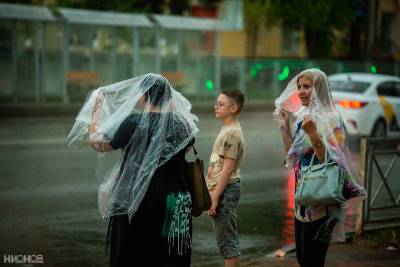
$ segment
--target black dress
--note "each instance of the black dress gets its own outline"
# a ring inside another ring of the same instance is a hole
[[[186,173],[185,151],[187,147],[194,143],[194,139],[185,148],[176,154],[168,161],[156,170],[149,185],[144,198],[130,222],[127,214],[111,216],[107,237],[107,244],[109,241],[110,265],[114,266],[169,267],[190,266],[191,256],[191,249],[192,227],[190,185]],[[123,148],[127,145],[139,118],[138,115],[131,115],[122,123],[110,144],[114,149]],[[149,122],[156,122],[161,115],[153,112]],[[124,160],[130,156],[125,154]]]

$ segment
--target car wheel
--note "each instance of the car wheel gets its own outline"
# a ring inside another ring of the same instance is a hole
[[[386,124],[384,120],[380,119],[375,124],[373,130],[371,134],[371,137],[386,137],[387,131],[387,129]]]

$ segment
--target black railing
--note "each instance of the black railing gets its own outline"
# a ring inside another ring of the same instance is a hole
[[[365,230],[388,227],[398,225],[400,225],[400,138],[366,138],[361,141],[361,153],[360,164],[361,176],[369,196],[364,200],[362,208],[359,211],[359,219],[356,226],[356,232],[361,233]]]

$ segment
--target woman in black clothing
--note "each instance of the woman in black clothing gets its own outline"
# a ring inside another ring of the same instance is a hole
[[[155,171],[144,198],[135,214],[130,221],[127,214],[111,216],[109,225],[108,242],[110,242],[110,266],[190,266],[192,224],[191,219],[191,199],[187,177],[185,173],[185,147]],[[123,141],[128,140],[135,128],[135,122],[139,119],[132,115],[124,121],[109,145],[114,149],[125,148],[128,144]],[[149,120],[157,122],[159,114],[154,112]],[[187,147],[195,142],[191,141]],[[154,125],[151,130],[156,130]],[[177,224],[176,228],[171,224]],[[130,157],[127,154],[123,156]]]
[[[109,172],[99,187],[99,206],[103,217],[110,217],[106,247],[110,249],[110,266],[190,266],[192,228],[190,187],[186,170],[185,153],[194,142],[194,136],[197,131],[194,115],[190,113],[190,104],[178,92],[174,91],[164,77],[154,74],[149,74],[110,86],[97,92],[89,124],[89,145],[100,153],[121,149],[123,154],[115,167]],[[132,104],[140,110],[127,110]],[[112,106],[110,102],[119,102],[119,106]],[[123,120],[119,119],[128,113]]]

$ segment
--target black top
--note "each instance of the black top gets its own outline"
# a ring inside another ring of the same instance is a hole
[[[187,147],[194,143],[194,138],[189,144],[156,170],[149,185],[145,196],[129,224],[127,215],[112,216],[110,220],[110,265],[115,266],[190,266],[192,226],[190,186],[186,169],[185,152]],[[124,148],[124,164],[129,156],[129,140],[134,133],[141,115],[132,114],[121,124],[110,144],[115,149]],[[149,113],[150,125],[150,131],[157,130],[152,127],[163,115],[159,113]]]
[[[123,121],[117,130],[113,138],[110,142],[110,144],[115,150],[120,148],[124,148],[128,143],[135,129],[136,128],[140,118],[140,114],[131,114]]]

